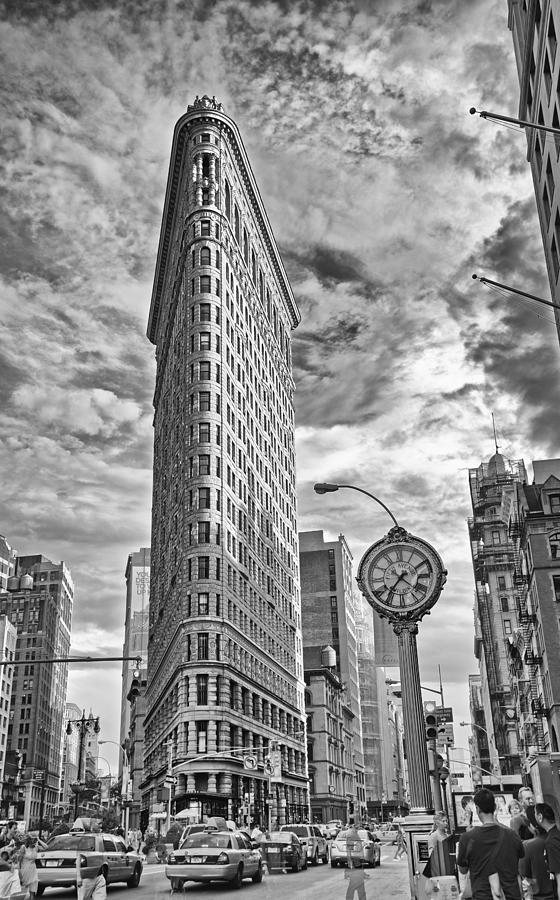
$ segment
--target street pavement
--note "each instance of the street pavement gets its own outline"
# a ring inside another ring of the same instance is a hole
[[[296,873],[266,875],[260,885],[253,885],[250,880],[245,881],[242,889],[246,900],[345,900],[348,883],[344,877],[344,869],[332,869],[328,863]],[[165,876],[165,866],[161,864],[145,865],[140,886],[132,891],[124,885],[109,886],[107,893],[108,900],[150,900],[217,900],[231,896],[231,886],[215,882],[207,885],[188,884],[182,893],[170,894],[170,882]],[[381,853],[381,867],[365,870],[369,876],[365,883],[367,900],[410,900],[407,858],[393,859],[395,848],[391,845],[383,845]],[[43,895],[45,900],[68,899],[68,891],[48,888]]]
[[[264,877],[261,885],[253,885],[250,880],[245,882],[242,889],[246,900],[345,900],[348,883],[344,877],[344,869],[332,869],[327,863],[296,873],[290,872],[284,875],[278,872]],[[127,900],[160,900],[164,897],[175,900],[214,900],[231,897],[231,889],[229,885],[217,883],[206,885],[187,884],[184,892],[171,895],[169,882],[165,875],[165,866],[158,864],[144,867],[141,886],[132,892],[124,886],[114,886],[108,890],[108,900],[118,900],[121,893],[126,894]],[[369,876],[365,883],[367,900],[410,900],[407,858],[393,860],[395,848],[391,845],[382,845],[381,867],[365,870]],[[50,897],[50,890],[45,896],[45,900]]]

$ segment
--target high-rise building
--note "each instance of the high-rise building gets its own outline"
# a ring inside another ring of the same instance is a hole
[[[12,548],[3,535],[0,535],[0,591],[5,591],[7,588],[8,579],[12,576],[15,570],[16,551]]]
[[[484,726],[480,722],[480,709],[477,724],[487,731],[489,770],[494,774],[502,777],[505,784],[519,781],[521,767],[516,720],[507,713],[514,704],[509,664],[509,639],[518,624],[518,578],[522,564],[508,527],[509,510],[515,499],[517,485],[525,483],[527,478],[523,460],[507,460],[497,450],[488,462],[468,471],[473,515],[468,521],[475,586],[475,655],[479,662],[481,694],[480,700],[484,713]]]
[[[382,729],[381,721],[382,717],[387,717],[386,691],[384,670],[376,664],[376,648],[374,638],[373,610],[364,597],[356,596],[356,628],[363,752],[365,797],[368,816],[375,819],[380,815],[384,791],[383,778]]]
[[[41,812],[47,817],[58,804],[62,756],[63,722],[67,685],[67,663],[37,664],[34,660],[67,657],[69,653],[73,604],[73,584],[70,572],[63,562],[56,564],[41,555],[17,556],[14,576],[8,580],[8,591],[0,593],[0,616],[5,615],[17,630],[17,639],[8,731],[8,750],[21,751],[22,769],[21,783],[24,791],[24,810],[17,810],[33,828],[37,825]]]
[[[266,758],[274,753],[270,818],[285,823],[308,810],[301,624],[296,526],[293,390],[290,336],[300,317],[238,128],[215,99],[197,98],[175,127],[147,335],[156,347],[157,372],[154,399],[154,470],[152,527],[143,809],[150,815],[156,810],[157,794],[169,769],[175,778],[174,809],[188,809],[195,816],[217,814],[236,819],[251,812],[264,823],[269,812]]]
[[[362,817],[366,814],[365,782],[363,755],[359,674],[356,631],[356,608],[360,602],[353,589],[352,556],[345,539],[341,534],[336,541],[325,541],[323,530],[299,533],[300,571],[301,575],[303,636],[306,668],[320,666],[322,650],[330,644],[336,652],[336,671],[343,685],[346,704],[352,712],[353,746],[352,754],[353,784],[344,786],[347,798]]]
[[[556,51],[560,32],[560,5],[557,0],[508,0],[508,25],[512,33],[520,86],[519,116],[522,120],[560,129],[560,54]],[[560,304],[560,289],[558,280],[560,271],[560,164],[559,157],[560,135],[533,128],[526,128],[527,157],[530,162],[553,303]],[[554,309],[557,328],[560,338],[560,309]]]
[[[132,814],[129,818],[130,825],[139,826],[140,786],[143,780],[144,752],[144,725],[145,705],[142,686],[147,682],[149,615],[150,548],[142,548],[129,554],[125,571],[126,589],[125,630],[123,654],[120,736],[119,775],[127,801],[132,803]]]
[[[560,754],[560,634],[558,610],[560,601],[560,459],[532,461],[534,483],[518,485],[516,503],[511,507],[510,530],[518,542],[521,564],[518,597],[519,626],[510,636],[511,673],[514,686],[515,716],[518,725],[521,752],[525,759],[537,754]]]
[[[8,733],[10,717],[10,710],[11,696],[14,672],[14,667],[8,663],[15,659],[17,636],[16,628],[9,620],[6,615],[0,615],[0,659],[4,662],[1,668],[0,687],[0,784],[4,783],[4,772],[8,742]]]

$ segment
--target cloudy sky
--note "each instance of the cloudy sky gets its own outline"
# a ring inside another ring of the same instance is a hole
[[[300,530],[323,529],[329,539],[344,532],[358,562],[363,551],[391,525],[383,511],[353,491],[318,498],[311,487],[319,479],[357,484],[379,495],[406,527],[435,544],[449,569],[449,581],[436,609],[420,628],[421,678],[432,687],[441,664],[447,701],[457,704],[457,720],[468,714],[466,675],[473,670],[473,584],[465,519],[469,516],[468,470],[493,453],[491,413],[495,413],[502,452],[526,460],[560,455],[557,407],[560,346],[547,309],[492,293],[471,280],[472,271],[549,296],[523,134],[468,115],[470,105],[516,115],[518,89],[505,0],[293,0],[161,0],[49,0],[7,1],[1,26],[0,267],[0,467],[2,478],[0,530],[20,553],[41,552],[70,566],[76,584],[73,649],[116,656],[122,647],[125,567],[128,552],[149,544],[154,351],[145,336],[173,127],[196,94],[216,95],[240,128],[301,311],[302,323],[294,334]],[[72,669],[69,699],[102,715],[103,738],[118,739],[118,664],[105,670]]]

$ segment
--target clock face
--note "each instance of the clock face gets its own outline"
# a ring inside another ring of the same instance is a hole
[[[438,599],[446,574],[438,554],[431,546],[424,541],[407,534],[407,539],[391,541],[383,540],[372,546],[366,553],[360,564],[358,576],[358,583],[372,606],[383,615],[393,619],[406,618],[414,618],[416,612],[419,619]]]

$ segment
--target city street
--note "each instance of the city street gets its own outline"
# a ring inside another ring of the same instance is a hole
[[[296,897],[300,900],[344,900],[347,886],[343,870],[320,864],[317,868],[311,867],[299,873],[266,875],[261,885],[253,885],[250,880],[245,882],[242,889],[248,898],[259,900],[290,900]],[[390,897],[396,900],[408,900],[410,894],[408,884],[408,873],[406,857],[397,861],[393,860],[394,846],[383,846],[381,860],[381,867],[367,870],[366,893],[368,900]],[[108,889],[108,897],[117,900],[126,896],[129,900],[147,900],[170,896],[169,882],[164,873],[164,866],[160,865],[145,866],[140,887],[132,892],[124,885],[116,885]],[[193,900],[213,900],[218,897],[229,897],[232,890],[228,884],[213,883],[208,885],[188,884],[184,894]],[[71,896],[68,891],[47,889],[43,895],[47,900]],[[172,895],[180,900],[182,894]]]

